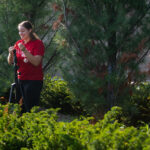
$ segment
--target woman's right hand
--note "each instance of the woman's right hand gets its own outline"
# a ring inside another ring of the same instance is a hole
[[[9,54],[7,59],[9,64],[12,64],[13,62],[13,50],[15,49],[14,46],[12,46],[8,48]]]
[[[10,46],[8,50],[10,55],[13,55],[13,50],[15,49],[14,46],[11,46],[11,48]]]

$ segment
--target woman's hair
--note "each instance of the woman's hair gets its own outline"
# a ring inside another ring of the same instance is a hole
[[[31,22],[27,21],[24,21],[20,23],[19,22],[18,27],[20,26],[24,26],[23,27],[29,30],[32,29],[31,33],[30,31],[30,36],[32,40],[40,39],[36,33],[34,32],[33,31],[33,26]]]

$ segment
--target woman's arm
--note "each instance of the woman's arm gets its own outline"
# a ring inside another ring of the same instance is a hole
[[[24,48],[24,50],[22,50],[29,61],[29,62],[35,66],[37,66],[41,63],[42,59],[42,56],[38,55],[34,56],[28,51]]]
[[[22,43],[19,43],[18,45],[21,50],[22,50],[29,61],[32,65],[37,66],[41,63],[42,59],[42,56],[38,55],[34,56],[26,49]]]

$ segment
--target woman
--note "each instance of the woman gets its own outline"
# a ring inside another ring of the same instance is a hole
[[[23,104],[24,108],[23,112],[30,112],[30,111],[33,106],[37,106],[39,104],[41,89],[42,89],[43,81],[42,61],[44,54],[44,46],[42,42],[38,37],[33,31],[33,27],[31,23],[28,21],[23,21],[18,25],[18,29],[19,33],[21,39],[16,42],[14,46],[9,47],[8,63],[11,64],[13,63],[13,50],[16,49],[16,53],[17,61],[19,68],[17,74],[18,72],[19,87],[20,85],[21,94],[23,98]]]

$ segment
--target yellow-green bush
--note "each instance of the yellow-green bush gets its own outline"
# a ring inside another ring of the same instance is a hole
[[[74,120],[71,122],[57,122],[57,110],[53,109],[48,109],[44,111],[38,111],[38,107],[34,107],[30,113],[26,113],[20,116],[20,109],[18,105],[9,104],[11,105],[0,105],[0,150],[7,150],[9,149],[14,150],[18,149],[25,150],[29,149],[32,150],[132,150],[130,149],[141,150],[141,149],[148,150],[149,148],[150,134],[150,130],[148,125],[140,128],[131,127],[127,127],[123,124],[118,122],[118,115],[123,112],[119,107],[115,107],[105,115],[104,119],[99,121],[94,125],[89,123],[91,118],[87,118],[79,120]]]

